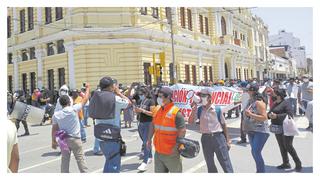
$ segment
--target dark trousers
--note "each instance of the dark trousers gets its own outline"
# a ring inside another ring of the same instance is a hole
[[[289,163],[288,152],[291,155],[294,161],[297,166],[301,166],[301,162],[294,148],[292,143],[293,143],[294,136],[285,136],[282,134],[277,134],[275,135],[279,146],[282,158],[284,164],[288,164]]]
[[[23,125],[25,130],[25,133],[29,133],[27,122],[22,120],[16,120],[16,125],[17,131],[20,127],[20,123],[21,121]]]
[[[242,141],[246,141],[247,139],[246,138],[246,134],[243,129],[243,122],[244,120],[243,115],[244,111],[241,111],[241,117],[240,132],[241,136],[240,136]]]
[[[229,173],[233,173],[233,169],[229,155],[227,144],[226,140],[223,133],[214,133],[212,134],[202,134],[201,139],[201,141],[203,152],[207,166],[208,172],[211,173],[217,173],[218,171],[215,164],[214,159],[214,155],[216,154],[218,160],[224,172]]]

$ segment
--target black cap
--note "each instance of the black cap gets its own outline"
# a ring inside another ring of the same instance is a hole
[[[103,89],[112,85],[115,83],[114,79],[110,78],[112,77],[106,76],[102,78],[99,83],[100,88]]]
[[[252,83],[247,86],[248,91],[252,91],[256,92],[260,89],[259,88],[257,84],[255,84]]]

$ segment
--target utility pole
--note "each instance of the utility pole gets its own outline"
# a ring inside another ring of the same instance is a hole
[[[167,8],[170,12],[167,14],[169,15],[168,22],[170,25],[171,33],[171,37],[172,53],[172,57],[173,73],[173,82],[175,85],[176,81],[176,71],[175,60],[174,45],[174,39],[173,28],[173,24],[172,15],[173,17],[172,10],[172,6],[171,8]]]

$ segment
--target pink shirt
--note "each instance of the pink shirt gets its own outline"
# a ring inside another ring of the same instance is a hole
[[[210,106],[207,110],[205,106],[202,106],[203,109],[202,110],[200,118],[200,132],[203,133],[210,133],[223,132],[223,130],[219,121],[218,121],[214,106]],[[221,112],[221,123],[224,124],[225,124],[225,119],[223,116],[223,112]]]

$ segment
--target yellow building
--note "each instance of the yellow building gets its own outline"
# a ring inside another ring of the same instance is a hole
[[[159,53],[165,52],[165,65],[162,69],[162,74],[158,81],[171,82],[180,80],[195,83],[202,81],[225,79],[245,79],[256,77],[254,62],[253,25],[252,16],[248,8],[197,8],[177,7],[172,9],[163,7],[111,7],[105,8],[101,7],[61,8],[57,7],[53,8],[48,7],[18,8],[8,8],[7,22],[8,26],[8,89],[12,90],[23,89],[30,89],[46,87],[50,89],[58,88],[65,83],[72,88],[80,88],[83,82],[87,82],[94,86],[98,84],[100,78],[107,75],[116,78],[120,83],[127,84],[139,81],[148,84],[155,84],[153,76],[149,75],[149,67],[153,65],[153,54],[157,54],[155,64],[160,64]],[[176,78],[174,78],[172,59],[170,25],[167,20],[172,13],[175,64],[176,70]]]

